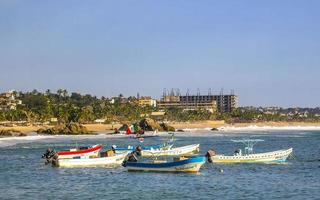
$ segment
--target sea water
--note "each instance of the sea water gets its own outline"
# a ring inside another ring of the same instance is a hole
[[[205,154],[208,149],[213,149],[220,154],[232,155],[235,149],[242,147],[240,143],[232,143],[231,139],[251,138],[265,140],[255,145],[255,152],[262,152],[290,148],[294,148],[294,155],[288,159],[287,164],[274,165],[266,164],[212,164],[206,163],[197,174],[171,173],[155,173],[127,172],[125,168],[119,167],[114,169],[102,168],[74,168],[70,169],[56,168],[44,164],[41,156],[49,146],[59,150],[71,148],[78,146],[85,146],[97,144],[104,144],[107,148],[113,145],[124,147],[128,145],[158,145],[169,138],[169,134],[163,134],[159,137],[147,138],[142,143],[135,139],[124,136],[108,136],[103,134],[94,136],[31,136],[34,138],[0,138],[0,199],[141,199],[284,199],[320,199],[320,130],[257,130],[253,131],[245,130],[230,130],[216,132],[206,131],[189,132],[176,134],[175,146],[180,146],[199,143],[201,150],[200,154]]]

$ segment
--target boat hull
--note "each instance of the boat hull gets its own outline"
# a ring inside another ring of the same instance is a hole
[[[181,147],[173,148],[166,150],[161,149],[157,149],[143,150],[141,153],[142,157],[150,157],[169,156],[181,156],[192,155],[199,152],[199,144],[192,144],[194,145],[189,145]]]
[[[128,154],[128,152],[124,152],[126,153],[116,154],[115,156],[107,157],[89,158],[88,156],[80,156],[80,158],[68,159],[59,159],[55,162],[53,164],[54,166],[66,168],[81,167],[110,167],[119,166],[121,165]]]
[[[128,171],[145,172],[177,172],[194,173],[198,172],[203,164],[206,162],[206,158],[202,156],[200,157],[193,157],[185,160],[173,162],[163,163],[139,163],[129,162],[125,164],[125,168],[126,167]]]
[[[100,151],[103,147],[102,145],[95,145],[90,148],[82,150],[78,150],[72,151],[73,150],[67,151],[62,151],[57,153],[59,159],[71,159],[76,156],[98,156]]]
[[[293,149],[291,148],[289,149],[263,153],[244,155],[241,156],[237,155],[232,156],[218,155],[212,156],[211,159],[213,163],[268,163],[273,164],[286,162],[288,156],[292,153]]]

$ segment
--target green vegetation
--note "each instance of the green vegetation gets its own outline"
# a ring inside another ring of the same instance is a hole
[[[88,94],[84,95],[77,93],[73,93],[69,94],[66,90],[59,89],[56,93],[52,93],[49,89],[45,93],[41,93],[35,90],[31,92],[24,93],[20,92],[17,93],[18,99],[22,100],[23,105],[18,105],[16,110],[0,111],[0,121],[26,121],[30,123],[39,122],[45,122],[49,121],[53,118],[57,118],[58,123],[76,122],[83,123],[88,123],[92,122],[96,119],[107,119],[106,123],[113,121],[131,121],[140,119],[141,114],[150,113],[155,109],[147,106],[145,107],[139,107],[135,97],[129,97],[124,102],[121,95],[115,98],[113,103],[108,99],[104,97],[100,98]]]
[[[139,106],[138,101],[135,97],[124,98],[121,94],[117,97],[110,99],[104,97],[100,98],[88,94],[84,95],[78,93],[74,93],[69,94],[67,90],[59,89],[55,94],[48,89],[45,93],[41,93],[36,90],[24,93],[20,92],[16,92],[17,99],[22,100],[23,105],[18,105],[16,110],[0,111],[0,121],[26,121],[29,123],[44,122],[65,123],[73,122],[84,123],[91,123],[97,119],[106,119],[105,123],[115,122],[114,121],[123,123],[128,122],[138,121],[150,115],[152,111],[158,111],[158,109],[148,106]],[[165,110],[165,116],[158,118],[158,120],[179,121],[223,120],[230,123],[241,122],[288,121],[306,121],[311,122],[320,121],[320,108],[311,109],[303,108],[291,108],[287,109],[277,108],[261,108],[248,107],[244,108],[239,108],[230,113],[212,113],[204,109],[194,110],[184,110],[180,108],[169,108]]]

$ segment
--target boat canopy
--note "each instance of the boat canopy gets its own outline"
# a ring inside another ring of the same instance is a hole
[[[244,150],[245,154],[252,154],[253,152],[253,148],[255,144],[259,142],[263,141],[265,140],[259,139],[242,139],[240,140],[231,140],[232,142],[243,143],[245,146]]]

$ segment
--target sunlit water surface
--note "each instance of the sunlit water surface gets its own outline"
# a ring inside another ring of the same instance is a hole
[[[53,147],[58,150],[74,147],[76,145],[91,145],[99,143],[108,147],[114,144],[120,146],[135,145],[140,144],[138,140],[125,137],[100,135],[94,136],[57,136],[51,137],[35,136],[28,139],[0,139],[0,199],[136,199],[320,199],[320,131],[296,131],[292,130],[280,131],[274,130],[270,131],[263,131],[247,132],[243,131],[215,132],[208,131],[204,132],[182,133],[176,135],[175,145],[180,146],[189,144],[200,143],[202,155],[210,148],[214,148],[218,153],[231,154],[237,148],[241,147],[241,144],[230,142],[231,139],[253,138],[266,140],[255,145],[255,152],[262,152],[294,147],[294,156],[288,160],[288,164],[276,165],[251,164],[219,165],[206,163],[197,174],[169,173],[128,173],[123,166],[115,169],[99,168],[92,168],[64,169],[45,166],[41,156],[48,147]],[[161,143],[169,137],[166,133],[159,137],[146,138],[142,145],[153,145]]]

